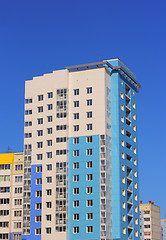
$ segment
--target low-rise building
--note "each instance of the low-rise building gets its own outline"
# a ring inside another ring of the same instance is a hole
[[[23,153],[6,153],[4,154],[0,154],[0,239],[21,240],[22,228],[23,205],[23,164],[24,162]]]
[[[154,202],[149,201],[149,203],[145,204],[142,203],[142,201],[140,201],[140,239],[143,240],[161,240],[161,228],[160,211],[160,207],[155,205],[154,206]]]

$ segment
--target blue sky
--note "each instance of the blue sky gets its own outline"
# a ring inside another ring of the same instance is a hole
[[[98,61],[100,57],[101,59],[119,58],[137,75],[137,79],[142,85],[138,98],[139,150],[140,184],[140,197],[144,202],[151,200],[161,207],[161,216],[166,218],[166,193],[164,185],[166,166],[165,147],[166,99],[165,95],[166,87],[165,71],[166,39],[166,16],[165,12],[166,6],[166,1],[162,0],[157,1],[151,0],[152,1],[142,0],[138,1],[132,0],[121,0],[117,1],[109,0],[102,1],[96,0],[83,1],[77,0],[60,0],[62,1],[52,0],[6,1],[2,0],[0,3],[0,109],[0,152],[6,152],[9,145],[14,152],[23,150],[23,128],[24,96],[24,81],[31,79],[35,76],[51,72],[57,69],[64,69],[66,66]]]

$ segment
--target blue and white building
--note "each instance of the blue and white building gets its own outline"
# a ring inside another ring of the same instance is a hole
[[[25,83],[25,132],[24,144],[25,148],[24,173],[24,205],[23,228],[23,240],[39,239],[80,240],[116,240],[139,239],[139,197],[138,164],[137,117],[137,95],[140,84],[136,81],[135,76],[118,58],[95,63],[74,66],[37,77]]]

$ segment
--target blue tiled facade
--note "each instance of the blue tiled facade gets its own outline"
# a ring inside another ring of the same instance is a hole
[[[68,210],[69,208],[68,215],[68,237],[73,240],[80,239],[93,239],[100,240],[100,179],[99,144],[99,135],[94,135],[92,143],[86,143],[86,137],[79,137],[79,144],[73,144],[73,138],[69,138],[69,162],[68,179],[69,183],[68,194],[68,204],[69,202]],[[91,186],[93,187],[93,194],[86,194],[86,187]],[[93,200],[93,207],[86,207],[86,202],[88,199]],[[86,181],[86,174],[93,174],[93,181]],[[93,220],[86,220],[86,213],[93,213]],[[93,233],[86,233],[86,226],[93,226]],[[86,168],[86,162],[91,160],[94,168]],[[73,218],[73,213],[79,213],[79,220],[74,222]],[[91,148],[93,152],[93,155],[89,156],[86,155],[86,149]],[[79,188],[80,192],[79,195],[73,195],[73,188]],[[79,174],[79,182],[73,182],[73,175]],[[74,234],[73,229],[74,225],[79,227],[79,234]],[[73,162],[79,162],[79,169],[73,169]],[[73,200],[79,200],[79,207],[73,207]],[[79,150],[79,156],[73,156],[73,150]]]
[[[30,240],[34,239],[37,240],[41,240],[41,235],[36,235],[35,233],[35,229],[37,228],[41,228],[41,222],[36,222],[35,219],[36,216],[41,216],[42,214],[42,210],[36,209],[36,203],[42,203],[42,197],[36,197],[36,191],[41,191],[42,189],[42,185],[37,185],[36,183],[36,179],[38,178],[42,178],[42,172],[36,172],[36,167],[39,166],[43,166],[41,165],[32,165],[31,168],[31,223],[30,227],[31,231],[30,230],[30,235],[24,235],[22,236],[22,240]]]
[[[133,120],[133,113],[137,116],[136,111],[133,107],[133,101],[137,107],[137,89],[124,77],[115,71],[116,72],[112,72],[111,79],[111,138],[112,160],[112,216],[113,238],[114,240],[127,239],[136,239],[135,231],[138,231],[138,235],[139,237],[139,199],[138,184],[139,186],[138,177],[134,177],[134,171],[138,171],[138,146],[137,142],[132,141],[134,136],[138,141],[137,135],[137,131],[133,131],[134,124],[137,129],[137,118],[136,116],[136,120]],[[128,94],[130,99],[129,107],[131,110],[129,117],[131,120],[130,126],[126,124],[126,112],[124,107],[124,111],[121,110],[121,104],[126,107],[126,94],[125,90],[126,84],[130,89]],[[122,183],[122,177],[126,177],[124,178],[127,179],[127,169],[131,169],[130,173],[132,180],[128,187],[132,190],[132,194],[127,191],[127,186],[128,182]],[[128,149],[125,145],[124,148],[121,144],[121,141],[131,144],[131,149]],[[116,60],[117,61],[111,61],[111,64],[115,66],[122,65],[120,61]],[[127,216],[125,221],[121,220],[123,215]],[[126,131],[131,133],[130,137],[126,136]],[[131,160],[127,160],[127,155],[132,156]],[[127,207],[121,208],[124,201]],[[136,217],[138,220],[138,224],[135,226],[135,221]],[[122,115],[124,118],[124,123],[120,120]],[[122,171],[122,163],[125,167],[125,171]],[[122,196],[122,190],[125,190],[125,196]],[[126,234],[123,234],[123,228],[126,228]],[[133,205],[127,203],[129,198]],[[125,94],[124,95],[124,99],[121,98],[121,93]],[[122,127],[124,130],[124,136],[121,132]],[[137,165],[134,164],[134,158],[137,162]],[[134,199],[135,193],[137,196],[137,200]],[[134,186],[135,182],[137,185],[137,190]],[[136,148],[136,155],[134,152],[134,148]],[[124,153],[124,160],[122,157],[122,153]],[[135,212],[135,207],[137,207],[137,212]],[[132,218],[128,217],[132,215]],[[128,226],[132,226],[129,229]],[[129,70],[126,68],[127,72]],[[131,213],[131,215],[128,214]]]

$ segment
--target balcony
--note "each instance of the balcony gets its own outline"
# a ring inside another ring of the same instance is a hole
[[[131,195],[129,198],[128,196],[127,203],[129,204],[133,204],[133,199]]]
[[[133,179],[132,174],[131,172],[127,174],[127,178],[132,181],[132,177]]]
[[[132,192],[133,190],[133,189],[132,185],[128,185],[127,187],[127,191]]]
[[[133,210],[132,209],[128,210],[128,211],[127,215],[132,216],[133,216]]]

